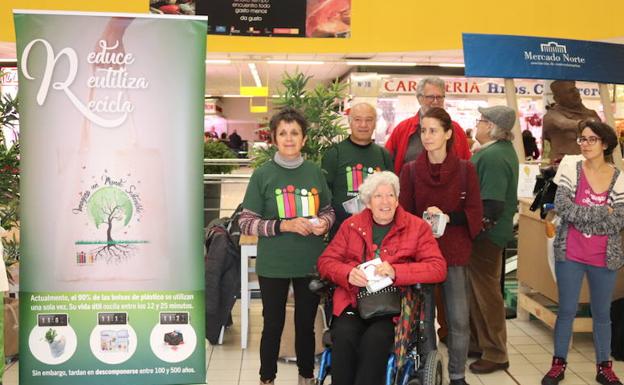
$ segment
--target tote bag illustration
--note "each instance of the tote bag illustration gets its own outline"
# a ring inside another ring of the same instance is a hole
[[[56,276],[59,281],[72,281],[84,283],[84,289],[109,289],[121,281],[159,280],[166,276],[168,268],[167,245],[164,220],[160,219],[165,215],[165,190],[161,155],[158,149],[140,147],[132,119],[125,126],[117,129],[129,131],[125,141],[119,141],[106,145],[92,143],[91,137],[94,130],[108,130],[101,128],[93,128],[86,120],[83,126],[79,148],[75,152],[59,156],[58,178],[64,186],[58,217],[63,225],[56,236],[55,263]]]

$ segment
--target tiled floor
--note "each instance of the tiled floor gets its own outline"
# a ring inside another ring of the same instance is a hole
[[[473,375],[467,369],[467,382],[472,385],[539,385],[544,373],[549,369],[552,356],[552,331],[539,321],[528,321],[508,320],[507,324],[510,367],[507,371],[484,375]],[[258,350],[262,322],[261,315],[261,306],[258,300],[252,300],[250,312],[250,322],[249,347],[244,351],[240,351],[240,331],[237,321],[239,312],[238,305],[235,307],[234,326],[227,331],[223,346],[207,346],[208,371],[207,376],[208,384],[231,385],[258,384],[259,355]],[[591,334],[580,334],[576,333],[568,358],[569,364],[565,379],[561,385],[595,384],[595,372],[593,342]],[[279,363],[276,385],[296,384],[297,372],[296,365],[288,363]],[[624,362],[615,362],[614,367],[616,372],[624,376]],[[444,344],[440,346],[446,365],[447,353]],[[445,377],[444,385],[449,382]]]
[[[539,321],[527,321],[509,320],[507,324],[510,367],[507,371],[486,375],[473,375],[467,369],[467,382],[472,385],[538,385],[544,373],[548,370],[552,355],[552,331]],[[240,308],[237,302],[233,312],[234,325],[226,331],[223,345],[213,346],[206,344],[207,367],[207,384],[212,385],[250,385],[258,383],[259,358],[259,344],[262,321],[261,316],[261,305],[259,300],[251,300],[249,346],[246,350],[240,350]],[[576,333],[568,358],[569,364],[565,379],[560,385],[595,384],[595,369],[593,344],[591,334],[580,334]],[[297,369],[294,363],[279,362],[276,385],[295,385],[297,380]],[[8,367],[3,380],[3,385],[17,385],[18,362]],[[615,371],[624,377],[624,362],[614,362]],[[439,345],[446,364],[447,355],[445,345]],[[449,382],[445,377],[444,385]]]

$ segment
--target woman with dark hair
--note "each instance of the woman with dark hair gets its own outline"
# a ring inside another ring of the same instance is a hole
[[[470,338],[467,269],[473,240],[481,230],[482,208],[478,180],[475,167],[468,161],[458,159],[452,151],[453,135],[452,121],[449,115],[444,109],[435,107],[428,110],[423,116],[420,131],[421,140],[425,150],[416,160],[408,163],[402,169],[400,181],[401,190],[400,201],[402,207],[411,213],[420,217],[426,215],[443,217],[448,223],[444,232],[437,240],[448,267],[447,279],[441,284],[444,309],[448,326],[449,377],[451,385],[465,385],[465,368]],[[436,343],[432,322],[427,324],[427,337],[432,340],[429,346]]]
[[[314,354],[314,321],[320,297],[308,289],[309,277],[324,247],[323,236],[331,227],[335,218],[331,205],[329,190],[319,167],[313,163],[303,159],[301,151],[305,143],[307,123],[305,119],[297,110],[286,108],[273,116],[269,124],[272,138],[278,150],[273,159],[254,171],[246,191],[239,223],[243,234],[259,236],[256,269],[259,280],[263,310],[263,327],[260,348],[260,384],[273,384],[276,376],[280,341],[285,319],[285,308],[289,287],[292,281],[295,298],[295,348],[299,373],[299,385],[313,384]]]
[[[594,346],[597,365],[596,381],[604,385],[623,385],[613,371],[610,356],[611,331],[610,308],[617,272],[624,264],[624,257],[620,232],[624,227],[624,176],[610,161],[612,153],[617,144],[617,138],[612,128],[603,122],[581,122],[577,142],[581,148],[582,158],[569,156],[563,158],[554,180],[558,187],[555,198],[555,209],[561,219],[554,242],[555,268],[559,298],[559,306],[554,334],[554,355],[551,368],[542,380],[542,385],[555,385],[562,381],[567,364],[566,360],[582,281],[586,275],[589,284]]]

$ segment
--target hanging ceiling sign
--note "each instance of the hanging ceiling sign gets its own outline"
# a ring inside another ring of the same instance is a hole
[[[542,37],[513,36],[509,35],[465,34],[463,36],[463,43],[465,67],[465,76],[472,77],[524,78],[594,81],[592,82],[624,84],[624,45],[598,42]]]
[[[219,35],[265,36],[298,37],[337,37],[344,38],[350,36],[351,0],[198,0],[196,4],[196,14],[208,16],[208,33]]]

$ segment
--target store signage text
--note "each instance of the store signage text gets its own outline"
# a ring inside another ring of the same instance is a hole
[[[3,68],[2,71],[2,77],[0,77],[0,86],[16,86],[18,82],[18,74],[16,68]]]
[[[569,48],[564,44],[560,44],[554,41],[548,41],[550,42],[540,44],[540,53],[535,53],[532,51],[524,51],[524,59],[532,65],[549,65],[575,67],[580,68],[581,64],[586,64],[586,58],[584,57],[571,55],[567,52]]]
[[[505,93],[505,87],[501,84],[495,81],[489,81],[466,79],[445,80],[445,90],[447,94],[456,95],[501,95]],[[382,80],[380,94],[416,94],[417,86],[419,79],[407,78],[390,78]],[[516,95],[533,96],[539,96],[544,94],[544,84],[541,82],[517,82],[516,91]],[[582,96],[591,97],[599,97],[599,91],[598,87],[587,87],[579,86],[579,91]]]
[[[624,45],[619,44],[567,39],[556,37],[540,37],[462,33],[465,66],[464,75],[469,78],[534,79],[569,80],[612,84],[624,84],[624,73],[621,69],[624,65]],[[496,59],[491,56],[495,53]]]

